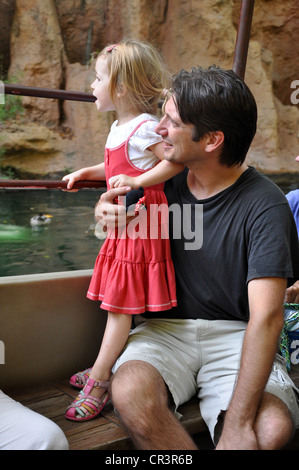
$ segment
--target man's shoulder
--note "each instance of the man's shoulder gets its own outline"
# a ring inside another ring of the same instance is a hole
[[[286,203],[287,201],[285,196],[282,190],[266,175],[258,171],[253,167],[249,167],[245,175],[243,183],[243,186],[248,196],[250,193],[256,197],[269,202],[280,203]]]

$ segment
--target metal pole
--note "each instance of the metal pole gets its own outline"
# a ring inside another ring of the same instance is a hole
[[[81,92],[61,90],[50,89],[34,87],[24,86],[22,85],[4,84],[4,93],[13,95],[18,96],[28,96],[44,98],[48,98],[66,100],[78,101],[91,102],[95,102],[96,98],[92,94]]]
[[[236,74],[237,75],[244,80],[246,65],[248,50],[251,27],[254,7],[254,0],[243,0],[241,6],[236,42],[235,47],[235,53],[234,58],[233,69]]]
[[[0,180],[0,188],[12,188],[19,189],[23,188],[30,189],[66,189],[67,185],[67,181],[57,180]],[[97,188],[106,188],[106,181],[93,181],[83,180],[81,181],[76,181],[74,184],[72,189]]]
[[[89,102],[93,102],[97,99],[91,94],[80,92],[62,90],[48,89],[35,87],[31,87],[19,85],[5,84],[4,89],[5,94],[9,94],[17,96],[28,96],[44,98]],[[66,189],[67,183],[66,181],[58,180],[0,180],[0,188],[19,188],[34,189]],[[79,181],[74,183],[73,189],[96,188],[105,188],[106,185],[105,181]]]

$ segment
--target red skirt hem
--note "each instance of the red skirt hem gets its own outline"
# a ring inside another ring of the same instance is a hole
[[[173,300],[165,304],[161,305],[144,305],[140,307],[128,307],[124,306],[120,307],[116,305],[109,304],[103,300],[104,295],[98,294],[94,294],[88,290],[87,298],[94,301],[101,301],[101,309],[109,311],[113,313],[126,314],[130,314],[134,315],[141,314],[147,312],[156,312],[165,311],[177,306],[177,301]]]

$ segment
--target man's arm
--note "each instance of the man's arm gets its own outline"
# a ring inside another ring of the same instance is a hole
[[[278,340],[283,326],[283,303],[287,280],[279,278],[262,278],[250,281],[248,287],[250,317],[244,338],[241,360],[240,369],[234,393],[225,418],[223,430],[217,449],[259,449],[259,443],[254,428],[257,413],[263,394],[264,389],[270,374],[277,349]]]

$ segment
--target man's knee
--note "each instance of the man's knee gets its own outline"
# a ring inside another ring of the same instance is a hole
[[[294,427],[289,410],[283,401],[277,397],[269,393],[265,393],[257,416],[255,428],[260,446],[260,449],[269,450],[281,449],[289,442],[293,435],[294,431]]]
[[[154,409],[161,400],[165,399],[167,405],[167,392],[165,384],[160,374],[154,367],[147,363],[142,361],[130,361],[120,366],[114,375],[111,384],[111,397],[116,410],[122,417],[130,410],[134,410],[140,414],[143,412],[150,413]]]
[[[120,366],[113,377],[111,385],[111,396],[115,409],[131,436],[137,448],[146,449],[150,449],[169,448],[167,447],[159,447],[160,443],[155,442],[155,436],[158,436],[160,431],[166,427],[168,433],[176,420],[168,407],[168,389],[162,377],[155,367],[143,361],[131,361]]]

